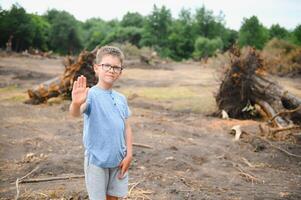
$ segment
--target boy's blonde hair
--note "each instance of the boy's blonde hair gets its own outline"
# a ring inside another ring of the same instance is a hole
[[[105,46],[101,47],[97,52],[95,61],[97,63],[95,64],[100,64],[100,63],[102,59],[105,55],[109,55],[117,57],[120,61],[120,62],[123,67],[124,58],[125,58],[123,53],[118,47],[110,46]]]

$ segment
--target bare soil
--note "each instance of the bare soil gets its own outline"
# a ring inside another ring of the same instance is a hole
[[[126,94],[133,114],[131,118],[134,137],[134,142],[150,145],[152,149],[134,146],[134,159],[130,168],[130,190],[128,199],[179,200],[188,199],[237,200],[286,199],[297,200],[301,199],[301,158],[287,155],[267,142],[253,136],[259,134],[258,121],[248,120],[225,120],[209,116],[215,110],[214,93],[219,85],[216,69],[203,66],[199,63],[167,63],[164,68],[128,67],[116,85],[116,90]],[[48,59],[1,55],[0,61],[0,199],[14,199],[16,195],[16,180],[27,174],[37,167],[37,169],[25,179],[79,175],[83,174],[82,118],[75,119],[69,116],[68,111],[70,101],[59,98],[55,98],[42,105],[27,105],[22,102],[27,98],[26,90],[63,72],[62,59]],[[19,184],[19,199],[88,199],[83,178]],[[301,97],[301,78],[275,78],[288,90]],[[296,142],[286,141],[271,141],[273,145],[280,147],[296,155],[301,155],[301,142],[296,137]],[[239,124],[246,133],[240,141],[233,141],[234,136],[230,134],[230,128]]]

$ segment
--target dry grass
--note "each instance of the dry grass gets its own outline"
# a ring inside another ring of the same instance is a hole
[[[1,88],[0,89],[0,94],[7,93],[7,92],[16,91],[18,89],[17,85],[9,85],[9,86]]]
[[[209,113],[215,111],[215,101],[213,93],[217,88],[216,73],[216,69],[202,66],[201,63],[191,63],[188,65],[182,64],[180,65],[174,64],[173,70],[129,69],[125,70],[122,79],[127,79],[132,81],[133,85],[126,87],[121,86],[118,90],[130,99],[133,97],[139,97],[139,101],[143,101],[162,106],[167,109],[177,111],[201,113]],[[135,85],[135,80],[139,83],[144,83],[144,85]],[[159,87],[151,86],[153,83]]]
[[[139,87],[135,88],[134,86],[130,88],[123,89],[119,90],[128,97],[135,96],[139,96],[140,100],[149,102],[155,102],[170,110],[186,112],[187,111],[197,113],[208,113],[212,112],[216,109],[214,96],[213,96],[211,87],[204,87],[200,90],[194,87]]]
[[[21,102],[25,101],[28,97],[26,92],[19,88],[15,85],[11,85],[3,88],[0,88],[0,101],[4,101],[15,102]]]
[[[172,100],[190,98],[195,97],[197,94],[186,87],[138,87],[140,88],[135,88],[127,89],[123,90],[123,93],[128,96],[132,95],[134,93],[138,94],[138,96],[148,98],[146,99],[155,100]]]
[[[63,103],[64,99],[64,97],[60,96],[56,97],[54,97],[48,100],[47,103],[49,105],[54,105]]]

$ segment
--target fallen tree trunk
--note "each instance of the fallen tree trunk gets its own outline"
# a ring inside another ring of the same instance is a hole
[[[71,94],[73,82],[77,79],[78,76],[83,75],[87,78],[87,87],[91,87],[97,83],[97,79],[94,72],[93,68],[93,64],[95,59],[97,48],[91,52],[85,51],[81,52],[76,62],[72,60],[72,59],[68,57],[65,62],[65,70],[62,76],[54,78],[38,85],[38,86],[28,90],[29,99],[25,101],[25,103],[32,104],[38,104],[46,102],[49,98],[56,97],[60,95],[64,95],[66,97],[70,99],[71,98]]]
[[[301,99],[288,92],[282,87],[270,76],[265,72],[262,60],[259,53],[254,49],[249,48],[243,53],[236,49],[231,51],[231,67],[226,71],[225,76],[220,86],[219,92],[216,96],[216,101],[220,111],[225,110],[231,118],[245,119],[256,118],[260,117],[258,112],[256,112],[256,104],[262,108],[260,112],[264,111],[266,116],[271,119],[278,113],[287,110],[291,110],[295,109],[301,105]],[[293,123],[301,125],[301,110],[297,110],[285,116],[277,116],[273,121],[273,126],[281,128],[289,126]]]

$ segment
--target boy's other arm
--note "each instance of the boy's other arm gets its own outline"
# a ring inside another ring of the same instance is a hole
[[[119,178],[122,178],[128,169],[132,160],[132,144],[133,140],[132,135],[132,131],[129,119],[126,119],[125,125],[126,143],[127,152],[126,156],[122,161],[119,166],[121,170],[120,171]]]
[[[133,141],[132,135],[132,131],[129,119],[126,119],[126,124],[125,122],[126,128],[125,126],[126,130],[126,141],[127,151],[127,155],[125,155],[131,158],[132,158],[132,141],[133,143],[132,139]]]
[[[74,117],[78,117],[83,113],[87,106],[85,102],[87,97],[87,95],[89,88],[86,88],[86,79],[84,76],[80,76],[74,83],[73,85],[72,94],[72,101],[70,105],[69,111],[72,116]]]

